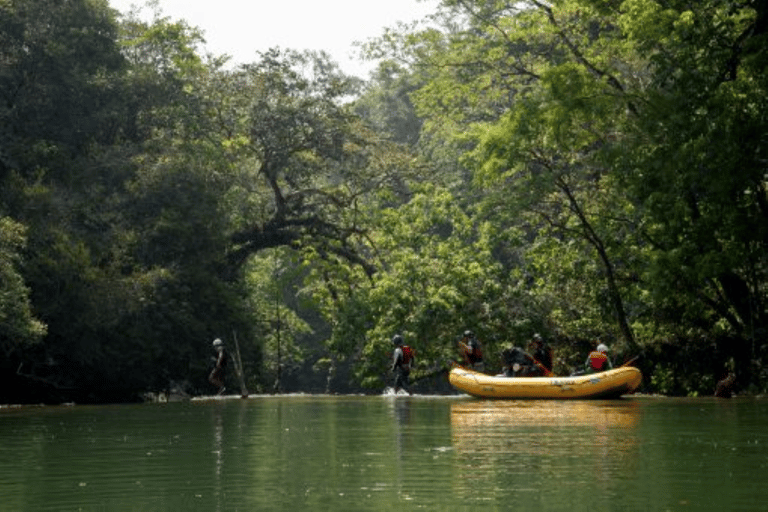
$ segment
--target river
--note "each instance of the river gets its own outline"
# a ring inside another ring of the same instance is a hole
[[[768,500],[768,400],[743,398],[729,400],[632,397],[611,401],[487,401],[464,397],[293,396],[257,396],[160,404],[0,408],[0,511],[79,511],[424,510],[703,511],[767,510]]]

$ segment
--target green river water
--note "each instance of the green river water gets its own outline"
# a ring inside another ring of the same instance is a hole
[[[768,400],[740,398],[730,400],[632,397],[611,401],[486,401],[464,397],[256,396],[248,398],[137,405],[0,408],[0,511],[230,511],[401,510],[724,511],[768,510]]]

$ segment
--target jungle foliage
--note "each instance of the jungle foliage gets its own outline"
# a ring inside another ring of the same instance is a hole
[[[757,0],[558,0],[552,1],[444,0],[428,25],[393,28],[366,44],[366,53],[381,62],[368,82],[344,75],[327,55],[276,48],[262,51],[252,63],[232,66],[225,57],[203,55],[199,30],[156,13],[150,20],[112,10],[105,0],[2,0],[0,4],[0,344],[4,402],[132,400],[147,392],[207,393],[211,339],[237,340],[252,391],[380,391],[390,380],[391,335],[401,333],[416,350],[415,384],[425,391],[442,387],[440,377],[457,357],[456,339],[469,328],[483,341],[488,369],[498,368],[500,350],[512,344],[522,346],[538,331],[554,346],[558,374],[577,368],[597,339],[610,344],[617,365],[639,354],[647,391],[675,394],[712,394],[715,380],[734,370],[740,390],[762,392],[766,387],[768,194],[766,172],[768,121],[768,6]]]

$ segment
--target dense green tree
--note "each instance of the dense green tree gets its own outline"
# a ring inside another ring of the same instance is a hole
[[[417,361],[413,376],[416,380],[445,371],[458,356],[457,341],[466,328],[476,331],[485,345],[489,367],[497,366],[500,349],[509,344],[524,345],[531,328],[517,303],[507,303],[501,266],[493,260],[491,238],[497,235],[489,222],[478,226],[444,188],[413,183],[411,200],[404,204],[370,211],[374,225],[368,239],[370,250],[380,268],[370,279],[361,273],[335,266],[335,271],[315,264],[308,289],[319,302],[332,330],[328,346],[330,356],[336,361],[352,361],[354,379],[367,387],[380,389],[388,383],[392,335],[399,332],[416,351]]]
[[[0,5],[0,30],[2,34],[2,66],[0,70],[0,118],[3,127],[2,140],[4,157],[1,177],[5,177],[12,168],[27,179],[33,179],[42,173],[47,181],[66,183],[79,177],[73,162],[93,143],[108,142],[113,135],[112,124],[116,121],[109,108],[118,99],[106,85],[111,75],[123,65],[123,58],[117,46],[117,28],[112,10],[102,0],[74,0],[63,2],[51,0],[10,0]]]
[[[226,252],[215,189],[204,178],[197,155],[158,151],[177,121],[190,118],[198,105],[186,90],[205,68],[194,50],[200,36],[195,29],[159,17],[147,24],[130,17],[118,28],[113,12],[101,2],[41,2],[12,5],[13,22],[3,35],[20,43],[5,48],[17,65],[2,76],[11,124],[10,155],[4,174],[3,199],[6,210],[31,228],[22,266],[35,313],[49,328],[43,343],[23,353],[23,376],[68,399],[127,399],[145,389],[162,389],[172,380],[204,381],[209,340],[238,322],[247,323],[239,287],[221,280],[213,260]],[[12,53],[27,44],[31,50]],[[53,118],[47,108],[55,104]]]
[[[594,277],[602,275],[604,292],[594,287],[591,300],[603,303],[608,317],[613,317],[621,336],[631,347],[635,339],[626,314],[621,283],[609,245],[616,231],[609,226],[618,217],[598,199],[611,194],[607,181],[599,178],[608,171],[596,156],[627,105],[615,100],[618,90],[608,71],[599,69],[602,46],[589,44],[589,26],[579,26],[565,2],[555,17],[549,7],[534,2],[530,5],[459,1],[443,3],[450,21],[462,20],[461,24],[449,24],[441,37],[430,29],[414,41],[413,36],[402,40],[406,50],[411,45],[420,65],[431,70],[426,84],[413,95],[419,112],[425,119],[427,130],[436,136],[479,148],[466,163],[480,171],[475,174],[478,183],[493,187],[486,196],[488,201],[500,200],[511,211],[504,217],[515,230],[524,216],[529,234],[534,237],[555,237],[579,241],[591,249],[598,264]],[[584,48],[576,48],[570,39],[585,40]],[[599,25],[590,28],[599,35]],[[423,57],[425,46],[432,50]],[[487,212],[497,210],[489,205]]]
[[[21,2],[10,1],[0,4],[0,62],[0,174],[0,210],[26,230],[27,241],[18,263],[35,316],[47,326],[48,333],[42,343],[15,354],[3,362],[5,375],[14,375],[22,362],[22,373],[35,375],[38,362],[46,373],[57,373],[63,368],[59,353],[80,357],[90,351],[70,350],[77,345],[77,336],[67,336],[71,324],[94,321],[84,317],[90,303],[88,290],[99,272],[90,259],[89,243],[102,244],[109,236],[99,222],[109,219],[109,198],[103,186],[114,185],[105,169],[101,149],[115,141],[121,117],[112,110],[121,97],[110,85],[123,68],[124,61],[116,40],[117,28],[113,12],[104,1],[59,1],[36,0]],[[54,376],[50,381],[54,386],[70,384]],[[88,214],[98,211],[97,203],[103,206],[98,218]]]
[[[29,298],[29,291],[19,270],[19,265],[25,240],[24,228],[19,224],[6,217],[0,219],[0,281],[2,285],[2,293],[0,293],[0,347],[6,360],[11,359],[11,354],[27,345],[39,342],[46,332],[46,326],[34,317]]]
[[[761,155],[766,129],[766,76],[764,44],[766,40],[766,8],[761,2],[703,2],[692,8],[683,2],[669,2],[664,9],[652,2],[630,2],[617,19],[628,39],[648,56],[648,90],[624,141],[625,152],[616,156],[625,167],[633,199],[642,204],[646,222],[646,234],[653,247],[652,276],[656,301],[661,311],[682,312],[687,320],[699,322],[707,329],[723,321],[734,333],[750,337],[765,328],[766,316],[766,197],[765,160]],[[704,306],[706,316],[695,312]]]

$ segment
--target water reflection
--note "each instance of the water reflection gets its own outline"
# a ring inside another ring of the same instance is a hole
[[[405,468],[406,442],[407,430],[411,415],[411,400],[407,399],[389,399],[388,407],[390,415],[394,418],[392,431],[394,438],[394,444],[395,468],[393,485],[397,495],[402,496],[404,493],[404,482],[406,478]]]
[[[411,418],[411,401],[407,399],[397,399],[389,401],[388,407],[389,412],[393,419],[393,430],[395,445],[395,453],[398,461],[402,460],[404,452],[405,433]]]
[[[212,408],[213,426],[212,432],[213,434],[213,448],[212,452],[215,456],[214,471],[214,496],[216,500],[216,510],[221,511],[222,478],[223,456],[223,438],[224,431],[222,413],[221,407],[216,406]]]
[[[452,425],[460,430],[464,427],[471,426],[477,428],[497,428],[501,426],[592,426],[596,428],[618,427],[627,428],[636,426],[639,418],[639,404],[634,401],[554,401],[534,400],[518,401],[496,400],[462,400],[451,403],[451,415]]]
[[[485,491],[496,501],[519,500],[533,501],[558,499],[569,500],[568,494],[578,490],[575,495],[583,495],[586,488],[599,495],[611,494],[606,486],[617,477],[630,478],[637,467],[640,406],[633,401],[495,401],[469,400],[451,403],[451,421],[453,445],[457,453],[458,482],[485,479],[494,485]],[[543,501],[538,506],[547,506]]]
[[[615,401],[489,401],[452,397],[254,397],[246,400],[137,406],[53,408],[0,412],[0,510],[186,510],[480,510],[558,510],[598,512],[620,510],[758,510],[768,499],[764,476],[768,473],[768,401],[631,399]]]

